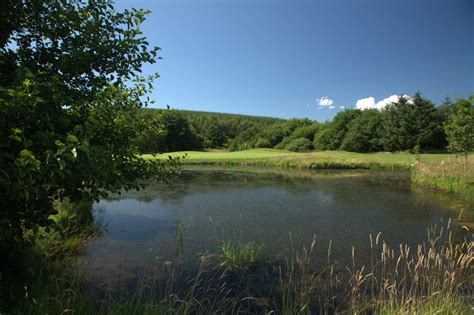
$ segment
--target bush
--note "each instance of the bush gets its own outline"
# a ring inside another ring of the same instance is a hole
[[[410,150],[410,153],[415,154],[419,154],[421,150],[420,151],[420,146],[421,145],[417,144]]]
[[[311,141],[306,138],[299,138],[292,141],[286,146],[286,150],[297,152],[302,152],[309,151],[313,149],[313,145]]]
[[[299,127],[293,132],[292,137],[297,138],[306,138],[311,141],[313,141],[315,137],[315,135],[319,132],[321,128],[321,124],[316,122],[308,126],[303,126]]]
[[[330,150],[331,133],[330,126],[331,125],[327,124],[322,126],[319,132],[314,135],[313,148],[317,150]]]
[[[270,142],[267,139],[261,138],[259,139],[258,139],[255,145],[256,148],[270,148],[272,147]]]
[[[285,149],[288,145],[288,144],[294,139],[290,137],[285,137],[281,142],[274,147],[275,149],[279,149],[281,150]]]

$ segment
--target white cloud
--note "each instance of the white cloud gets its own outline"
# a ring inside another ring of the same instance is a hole
[[[333,105],[329,106],[329,109],[334,109],[335,107],[336,106]]]
[[[341,106],[343,105],[339,106],[339,109],[345,109],[345,106]]]
[[[334,104],[334,100],[329,98],[330,97],[325,96],[315,100],[317,101],[319,106],[332,106]]]
[[[358,109],[362,109],[375,108],[376,102],[375,104],[375,99],[372,97],[367,97],[369,98],[359,99],[356,103],[356,108]]]
[[[397,103],[399,99],[399,95],[392,95],[380,101],[376,102],[375,101],[374,97],[368,97],[363,99],[359,99],[356,103],[356,108],[361,110],[374,108],[377,109],[381,110],[385,108],[388,104],[393,103]],[[408,99],[408,103],[412,104],[413,102],[411,97],[407,95],[403,96]]]

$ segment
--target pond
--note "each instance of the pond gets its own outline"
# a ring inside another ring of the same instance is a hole
[[[221,169],[197,167],[191,170],[184,170],[178,179],[170,183],[152,183],[144,191],[123,193],[101,201],[95,205],[95,215],[103,224],[103,233],[86,248],[80,261],[87,266],[87,272],[97,279],[108,281],[131,278],[145,262],[150,260],[163,262],[192,260],[205,253],[218,253],[223,242],[228,240],[251,241],[264,245],[264,255],[273,259],[283,259],[291,248],[299,248],[316,238],[315,262],[323,264],[327,260],[328,246],[331,241],[331,259],[343,264],[350,263],[353,245],[357,261],[366,263],[370,250],[369,235],[374,236],[381,232],[380,238],[394,247],[403,242],[412,246],[426,240],[428,228],[446,226],[450,218],[456,218],[459,213],[436,201],[431,195],[412,189],[408,172],[396,171],[290,171],[256,168],[233,168]],[[182,234],[182,243],[177,241],[178,233]]]

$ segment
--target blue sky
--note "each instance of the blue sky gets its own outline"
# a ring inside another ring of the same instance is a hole
[[[418,90],[426,97],[439,104],[445,96],[464,97],[474,93],[474,0],[335,0],[331,1],[277,0],[120,0],[115,3],[118,10],[131,7],[144,8],[152,11],[142,28],[150,43],[162,47],[160,62],[145,67],[144,73],[158,72],[161,76],[156,82],[153,97],[156,101],[156,108],[169,106],[179,109],[225,112],[288,118],[307,117],[321,121],[332,118],[343,107],[352,109],[360,98],[377,102],[396,94],[412,94]]]

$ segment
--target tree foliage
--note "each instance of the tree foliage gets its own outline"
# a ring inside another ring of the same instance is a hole
[[[415,146],[424,149],[434,149],[443,147],[445,143],[442,125],[442,115],[432,102],[423,98],[420,93],[416,93],[411,101],[407,97],[400,96],[398,102],[393,103],[388,105],[385,111],[386,115],[384,122],[384,132],[382,136],[382,142],[385,150],[390,151],[412,150]]]
[[[362,111],[357,117],[348,123],[348,130],[341,144],[340,149],[348,151],[359,152],[374,152],[382,150],[381,139],[384,113],[376,109],[368,109]]]
[[[463,152],[467,161],[467,157],[468,151],[474,149],[474,107],[472,101],[474,97],[472,96],[468,99],[460,99],[455,102],[455,111],[448,119],[444,126],[447,135],[447,139],[449,144],[448,148],[455,152]]]
[[[146,131],[140,108],[150,102],[145,97],[151,88],[152,76],[146,79],[138,76],[143,64],[155,62],[159,48],[150,46],[139,27],[148,11],[135,9],[117,13],[109,0],[95,0],[84,2],[48,1],[10,1],[8,15],[4,11],[0,20],[0,136],[0,195],[2,244],[13,239],[21,239],[25,230],[34,230],[39,226],[47,226],[52,222],[48,217],[55,212],[53,201],[67,198],[73,202],[85,199],[96,200],[110,192],[141,187],[136,180],[155,174],[165,174],[169,169],[163,163],[144,161],[137,153],[135,139]]]
[[[317,137],[315,141],[315,147],[319,150],[338,150],[340,147],[348,130],[350,122],[360,115],[362,111],[355,109],[357,110],[345,110],[338,113],[336,115],[331,123],[325,127]]]
[[[455,111],[455,107],[447,97],[441,106],[436,106],[430,101],[422,97],[421,93],[417,93],[412,97],[401,96],[398,101],[390,104],[384,110],[372,109],[361,110],[357,109],[347,109],[338,113],[331,122],[320,123],[307,119],[291,119],[287,120],[270,118],[228,114],[185,111],[176,111],[185,117],[193,135],[193,141],[188,141],[185,147],[180,147],[187,150],[198,149],[226,148],[233,151],[255,148],[268,148],[285,149],[296,139],[304,138],[312,142],[312,150],[344,150],[358,152],[395,151],[409,151],[413,152],[437,150],[445,150],[447,145],[446,135],[443,125]],[[160,139],[158,134],[154,139]],[[215,138],[219,141],[209,141]]]
[[[169,109],[161,111],[146,109],[142,113],[142,117],[147,130],[148,131],[137,138],[136,143],[141,153],[157,153],[177,151],[188,150],[198,150],[202,148],[201,140],[191,130],[189,122],[181,112],[173,109]]]
[[[306,138],[298,138],[293,140],[287,145],[285,149],[290,151],[299,152],[304,152],[311,151],[313,148],[313,142]]]

